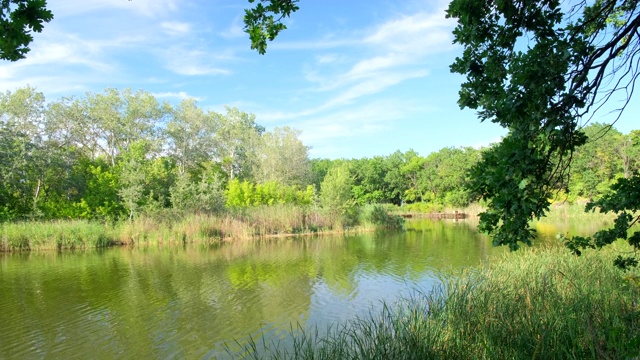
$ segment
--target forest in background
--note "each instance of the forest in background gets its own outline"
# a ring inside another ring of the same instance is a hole
[[[300,131],[287,127],[277,127],[269,131],[257,123],[254,115],[229,107],[224,115],[199,108],[194,99],[188,99],[175,106],[159,101],[150,93],[142,91],[107,89],[98,94],[88,93],[82,98],[63,98],[48,102],[42,94],[29,86],[12,92],[0,93],[0,221],[66,219],[81,219],[115,221],[172,212],[180,214],[217,214],[232,209],[278,204],[313,205],[348,216],[362,204],[392,204],[401,206],[408,211],[439,211],[444,207],[464,207],[477,200],[467,188],[468,170],[478,162],[486,148],[447,148],[422,156],[412,150],[360,159],[309,159],[308,148],[300,139]],[[607,125],[593,123],[583,128],[590,140],[574,153],[568,181],[557,185],[557,200],[574,202],[580,199],[597,198],[607,193],[611,184],[621,177],[628,177],[640,169],[640,130],[624,134]]]

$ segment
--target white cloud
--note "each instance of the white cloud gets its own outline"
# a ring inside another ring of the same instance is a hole
[[[80,2],[76,0],[58,0],[51,2],[50,8],[56,17],[56,18],[68,16],[72,16],[111,9],[116,9],[128,11],[132,11],[143,16],[151,17],[166,16],[166,14],[174,12],[178,10],[178,6],[181,2],[177,0],[135,0],[131,1],[123,0],[84,0]]]
[[[390,54],[387,54],[383,56],[375,56],[375,57],[363,60],[355,64],[347,74],[348,77],[352,77],[357,78],[375,71],[388,68],[399,65],[398,55],[394,53]]]
[[[186,35],[186,34],[190,33],[191,29],[191,25],[189,23],[181,22],[162,22],[160,25],[164,33],[174,36]]]
[[[28,85],[36,88],[40,92],[44,93],[49,100],[51,94],[61,94],[66,96],[74,92],[84,92],[88,90],[87,83],[79,77],[73,77],[71,73],[64,81],[59,76],[31,76],[18,79],[6,80],[2,80],[0,90],[7,90],[14,91],[19,88],[22,88]]]
[[[337,139],[354,137],[382,132],[393,127],[395,122],[406,116],[412,107],[401,101],[393,100],[383,100],[375,102],[368,103],[361,106],[346,108],[317,117],[310,118],[295,125],[303,131],[301,137],[304,142],[312,145],[319,142],[328,141]]]
[[[319,64],[327,64],[336,62],[338,59],[339,58],[337,54],[326,54],[322,55],[316,56],[316,59]]]
[[[358,45],[359,41],[352,39],[345,39],[347,38],[339,39],[329,38],[327,39],[301,41],[291,41],[287,42],[285,41],[270,43],[268,48],[275,50],[314,50],[327,49]]]
[[[397,84],[405,80],[414,78],[423,77],[428,75],[428,71],[424,70],[418,70],[418,71],[399,73],[380,73],[376,76],[373,76],[348,88],[334,97],[323,105],[323,108],[328,108],[340,105],[349,104],[354,100],[364,96],[378,93],[389,87]]]
[[[177,10],[180,3],[182,3],[177,0],[136,0],[128,2],[123,1],[119,1],[107,0],[117,4],[115,5],[123,9],[128,9],[133,2],[134,4],[134,9],[138,12],[144,15],[149,16],[155,17],[161,15],[165,15],[169,13],[173,12]]]
[[[243,29],[242,20],[240,17],[236,17],[228,28],[220,33],[220,36],[227,39],[233,39],[242,37],[246,36]]]
[[[38,38],[31,46],[32,50],[28,53],[27,58],[14,63],[4,62],[0,63],[0,89],[12,89],[29,84],[44,92],[59,93],[66,91],[73,91],[84,90],[88,84],[93,83],[97,77],[90,74],[99,74],[103,77],[107,74],[116,74],[118,69],[117,65],[108,61],[106,55],[109,50],[123,45],[131,40],[90,41],[75,35],[62,33],[53,27],[43,36]],[[112,80],[118,76],[111,76]]]
[[[61,31],[59,26],[52,25],[31,44],[31,49],[26,58],[17,62],[0,62],[0,90],[17,88],[29,84],[46,93],[57,93],[85,91],[92,85],[104,81],[107,77],[110,82],[122,80],[121,63],[113,61],[114,55],[126,49],[137,46],[147,39],[143,36],[115,36],[106,40],[87,38],[81,35]]]
[[[470,146],[474,148],[480,150],[480,149],[489,147],[495,144],[499,143],[503,140],[504,136],[496,136],[489,140],[485,141],[478,142]]]
[[[214,55],[205,51],[197,50],[185,50],[181,48],[173,48],[163,53],[166,68],[171,71],[177,74],[190,76],[203,75],[227,75],[232,72],[228,69],[215,64],[217,64],[233,57],[232,55],[223,53]]]
[[[365,31],[358,29],[339,40],[330,37],[317,41],[309,41],[304,44],[286,43],[281,47],[291,49],[298,48],[312,49],[342,47],[350,49],[341,49],[341,62],[336,62],[337,56],[333,54],[316,55],[314,64],[305,64],[305,79],[313,84],[311,91],[320,92],[333,92],[338,94],[323,105],[315,108],[312,113],[350,102],[360,97],[380,92],[391,86],[412,78],[425,76],[429,72],[426,66],[429,56],[452,50],[452,41],[451,30],[456,22],[444,18],[444,13],[441,8],[434,12],[419,11],[411,15],[403,15],[378,24]],[[308,110],[296,114],[308,113]]]
[[[179,91],[181,92],[169,92],[153,93],[154,96],[158,98],[176,98],[182,100],[189,99],[193,99],[197,101],[201,101],[204,98],[192,96],[187,93],[183,91]]]
[[[364,42],[373,46],[379,46],[391,51],[414,52],[427,52],[431,50],[434,45],[444,45],[450,42],[452,37],[450,29],[456,24],[454,20],[445,18],[443,13],[438,12],[432,13],[420,12],[416,14],[395,19],[386,22],[377,27],[373,32],[373,34],[365,38]]]
[[[304,118],[324,113],[355,103],[361,99],[372,95],[382,93],[389,88],[406,80],[428,76],[429,72],[425,65],[427,57],[450,49],[452,21],[445,21],[442,13],[433,13],[419,12],[412,15],[395,18],[374,26],[368,31],[356,30],[350,35],[340,40],[327,37],[319,41],[309,41],[304,44],[292,43],[281,44],[280,49],[312,49],[351,46],[355,51],[341,51],[340,63],[335,62],[339,57],[334,53],[315,55],[315,63],[305,65],[305,79],[313,84],[312,92],[325,92],[333,95],[319,104],[299,111],[289,112],[264,112],[259,118],[269,121],[279,121]],[[330,129],[334,132],[341,124],[334,124]],[[371,35],[362,36],[363,32]]]
[[[229,70],[212,66],[205,65],[199,64],[188,64],[181,61],[173,62],[169,65],[168,69],[180,75],[194,76],[203,75],[224,75],[231,74]]]
[[[355,29],[339,39],[329,35],[317,41],[274,43],[272,50],[314,50],[333,49],[337,50],[314,55],[313,61],[305,63],[303,72],[306,80],[311,86],[306,92],[310,96],[296,95],[302,98],[301,102],[309,105],[296,111],[262,111],[257,115],[258,120],[280,125],[287,123],[303,131],[301,139],[312,147],[314,156],[324,155],[335,156],[334,150],[341,147],[348,138],[376,137],[380,134],[394,130],[397,122],[404,120],[416,113],[434,111],[423,104],[419,106],[400,100],[389,100],[389,89],[411,79],[427,77],[430,72],[430,64],[438,61],[433,57],[453,49],[451,31],[456,22],[444,19],[443,9],[438,9],[437,13],[420,11],[395,17],[366,29]]]
[[[25,67],[41,65],[50,65],[55,64],[56,66],[67,65],[82,65],[100,71],[107,71],[113,67],[106,62],[101,60],[99,56],[103,49],[103,46],[99,44],[85,41],[75,36],[64,36],[61,41],[47,41],[40,44],[30,52],[27,58],[18,63],[19,67]]]

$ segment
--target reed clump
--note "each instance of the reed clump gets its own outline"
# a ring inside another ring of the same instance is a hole
[[[102,223],[81,220],[63,221],[59,220],[46,222],[32,221],[0,224],[0,251],[55,249],[73,249],[110,246],[118,243],[118,237],[113,226]]]
[[[612,265],[612,260],[621,248],[590,252],[580,257],[572,256],[566,249],[556,248],[527,250],[509,254],[485,268],[467,270],[458,275],[445,278],[440,286],[428,293],[418,293],[393,305],[385,305],[381,313],[361,317],[329,330],[326,334],[319,335],[317,330],[296,331],[292,348],[285,349],[273,341],[262,349],[250,344],[241,357],[254,357],[258,351],[263,358],[328,359],[507,359],[619,359],[632,358],[640,355],[640,319],[638,273],[623,273]]]
[[[69,249],[112,246],[117,244],[130,245],[177,245],[189,243],[201,243],[208,244],[226,241],[237,241],[263,237],[276,236],[315,234],[323,232],[371,230],[373,225],[365,220],[359,221],[359,226],[345,229],[340,218],[331,213],[312,206],[286,205],[259,206],[214,214],[200,213],[184,213],[176,211],[157,212],[152,215],[143,215],[130,220],[113,223],[105,223],[87,220],[51,221],[30,221],[10,223],[0,223],[0,251],[14,251],[56,249]]]
[[[152,245],[156,244],[175,245],[190,243],[214,243],[231,239],[243,239],[250,238],[252,233],[246,223],[227,215],[219,216],[207,214],[186,214],[188,215],[165,217],[140,217],[129,222],[124,222],[118,225],[118,231],[122,243],[132,245]]]

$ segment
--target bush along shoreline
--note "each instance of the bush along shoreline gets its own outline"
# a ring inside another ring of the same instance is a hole
[[[392,305],[386,304],[381,312],[358,318],[331,328],[325,333],[315,329],[297,329],[291,333],[293,345],[285,348],[276,340],[259,344],[252,340],[239,352],[228,351],[235,358],[302,359],[614,359],[637,358],[640,354],[640,272],[623,272],[611,264],[618,252],[630,250],[622,245],[611,249],[589,252],[580,257],[572,255],[564,248],[529,249],[509,254],[480,269],[468,269],[459,274],[447,276],[440,286],[427,293],[419,292]]]
[[[0,251],[4,252],[38,250],[88,249],[121,245],[183,245],[189,243],[213,244],[228,241],[244,241],[256,238],[294,236],[372,231],[381,228],[390,229],[401,229],[404,225],[404,219],[396,215],[389,215],[384,207],[376,205],[329,211],[294,205],[272,205],[238,209],[221,215],[209,214],[182,214],[170,211],[149,216],[140,216],[128,221],[122,221],[113,223],[81,220],[27,221],[0,224]]]

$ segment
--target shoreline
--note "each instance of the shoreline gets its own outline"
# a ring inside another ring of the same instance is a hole
[[[261,233],[259,227],[253,227],[250,235],[246,233],[236,234],[223,232],[218,229],[201,229],[207,225],[200,223],[191,225],[205,231],[196,231],[191,233],[180,227],[179,223],[167,225],[157,224],[158,228],[153,229],[143,228],[136,231],[129,228],[135,224],[122,224],[110,225],[88,221],[70,220],[59,220],[48,222],[29,222],[5,224],[0,224],[0,253],[13,253],[37,251],[68,251],[118,247],[129,247],[154,245],[169,246],[182,246],[188,244],[221,244],[248,241],[256,241],[272,239],[281,239],[301,237],[317,237],[369,233],[382,228],[368,224],[360,225],[344,229],[329,229],[323,230],[294,232],[290,231],[284,232]],[[19,231],[27,228],[31,230],[25,233]],[[8,232],[5,228],[14,228]],[[245,225],[242,230],[248,230]]]
[[[277,207],[256,209],[244,214],[207,215],[195,214],[161,218],[143,217],[130,221],[124,221],[113,224],[88,220],[67,220],[29,221],[10,223],[0,223],[0,253],[46,250],[72,250],[110,247],[161,244],[171,246],[195,243],[206,244],[217,244],[265,239],[322,236],[363,233],[389,228],[389,224],[374,224],[369,221],[361,220],[359,225],[344,228],[341,219],[293,207],[288,208]],[[568,204],[552,204],[546,217],[536,221],[532,225],[556,222],[607,220],[613,217],[611,214],[585,213],[583,204]],[[411,219],[451,220],[440,214],[452,214],[452,220],[478,224],[478,214],[483,208],[476,203],[464,208],[449,209],[436,213],[411,213]],[[389,212],[390,217],[402,215],[399,208]],[[466,216],[455,220],[455,212]]]

